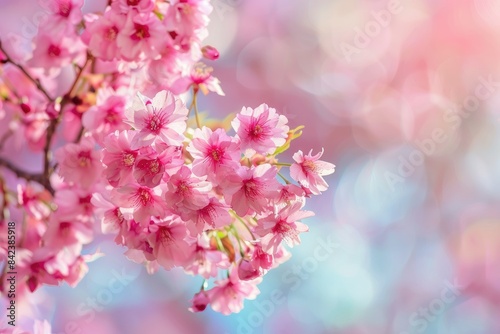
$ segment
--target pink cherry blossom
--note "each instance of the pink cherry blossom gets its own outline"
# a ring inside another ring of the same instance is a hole
[[[230,267],[229,259],[226,254],[216,249],[212,249],[209,245],[208,237],[206,235],[200,236],[194,252],[188,262],[189,264],[184,267],[185,272],[192,275],[199,275],[207,279],[211,277],[217,276],[218,270],[221,269],[226,269]]]
[[[157,58],[149,62],[148,75],[148,79],[157,86],[159,90],[166,89],[172,90],[173,83],[177,81],[183,75],[183,68],[192,62],[192,58],[189,54],[180,52],[176,48],[171,40],[167,40],[161,53],[161,58]]]
[[[60,252],[48,247],[39,248],[33,253],[27,283],[32,292],[41,284],[57,285],[60,280],[68,282],[71,286],[75,286],[80,280],[87,269],[82,257],[79,255],[81,251],[81,245],[77,244],[65,246],[64,252]]]
[[[223,129],[217,129],[213,132],[210,128],[204,127],[201,129],[196,129],[194,133],[193,138],[187,149],[189,153],[193,156],[193,174],[200,176],[206,175],[209,181],[216,182],[221,179],[232,171],[240,166],[239,162],[240,156],[239,143],[235,138],[228,136]]]
[[[208,305],[210,301],[206,291],[202,290],[196,294],[195,295],[191,301],[192,306],[189,309],[189,311],[194,312],[200,312],[205,310]]]
[[[195,250],[194,244],[188,242],[187,230],[185,225],[179,218],[175,218],[168,221],[158,223],[150,226],[151,234],[148,239],[158,262],[161,266],[168,270],[176,266],[181,266],[185,265],[187,260]]]
[[[97,219],[101,221],[101,227],[102,233],[106,234],[117,233],[120,231],[121,225],[126,221],[119,207],[112,203],[111,195],[107,189],[105,189],[98,192],[94,193],[91,199],[91,202],[95,209],[95,214]]]
[[[26,212],[34,218],[40,220],[46,218],[48,218],[52,211],[50,206],[50,202],[52,199],[50,194],[38,184],[29,184],[29,183],[24,186],[19,183],[17,187],[18,201],[19,205],[22,205]]]
[[[312,150],[306,155],[300,150],[293,155],[295,162],[290,168],[290,176],[301,184],[305,188],[311,191],[311,193],[317,195],[328,189],[328,185],[322,176],[329,175],[335,172],[335,165],[318,159],[323,155],[324,149],[313,157]]]
[[[123,122],[126,102],[125,97],[116,94],[116,92],[111,88],[99,90],[96,105],[88,109],[84,114],[82,120],[82,124],[91,132],[98,143],[102,144],[105,136],[116,131],[126,130],[129,126]]]
[[[52,31],[59,31],[67,29],[74,29],[74,26],[78,24],[82,19],[82,13],[81,9],[83,5],[84,1],[82,0],[49,0],[44,2],[45,6],[50,10],[52,14],[44,20],[42,22],[42,26],[46,29]]]
[[[130,146],[132,139],[135,134],[135,131],[125,131],[119,132],[117,131],[113,134],[108,136],[104,141],[104,148],[102,161],[106,167],[105,172],[105,176],[110,184],[115,187],[126,184],[132,179],[133,167],[138,154],[138,150],[132,150]]]
[[[251,261],[244,259],[242,259],[238,265],[238,275],[239,279],[244,280],[242,281],[251,280],[257,278],[263,275],[265,273],[264,272],[259,266],[255,266]]]
[[[187,223],[188,228],[192,236],[199,234],[206,229],[220,228],[231,224],[233,220],[232,216],[228,213],[229,206],[222,203],[217,199],[215,197],[211,197],[208,204],[204,207],[195,211],[190,213],[190,222]]]
[[[263,154],[271,154],[279,147],[285,143],[289,129],[287,125],[288,119],[283,115],[279,115],[274,108],[269,108],[266,104],[262,104],[255,109],[249,108],[243,108],[232,122],[232,126],[241,140],[241,150],[247,150],[246,155],[249,157],[256,153]]]
[[[178,172],[171,176],[165,192],[164,193],[166,203],[168,207],[177,210],[187,209],[188,210],[198,210],[205,207],[209,204],[208,192],[212,189],[212,184],[204,180],[204,178],[195,177],[187,166],[182,166]]]
[[[59,73],[61,68],[73,62],[80,63],[82,59],[82,44],[78,38],[67,38],[59,34],[53,34],[48,32],[46,33],[37,35],[35,42],[35,47],[32,58],[28,62],[30,66],[37,68],[42,68],[46,70],[45,72],[54,75]]]
[[[273,256],[263,250],[260,243],[256,243],[251,254],[250,258],[247,259],[246,257],[241,260],[238,266],[238,274],[240,279],[245,280],[249,280],[254,279],[265,274],[268,270],[272,268],[273,262]]]
[[[255,244],[251,259],[254,265],[262,268],[267,270],[272,268],[273,263],[273,257],[270,253],[265,252],[260,244]]]
[[[219,80],[211,75],[213,69],[201,63],[197,63],[192,69],[189,75],[178,79],[178,80],[173,83],[171,89],[175,94],[179,94],[187,91],[191,86],[196,91],[200,90],[206,95],[211,91],[223,96],[225,95],[220,85]]]
[[[87,263],[98,257],[98,253],[86,255],[86,246],[94,241],[99,228],[123,248],[128,259],[146,267],[149,274],[179,266],[185,273],[203,278],[202,289],[193,298],[190,311],[203,311],[210,304],[215,311],[225,314],[240,312],[244,299],[254,299],[259,292],[256,286],[268,271],[289,259],[291,255],[282,244],[283,239],[290,247],[300,243],[299,234],[308,230],[299,220],[313,214],[302,210],[306,198],[327,188],[322,176],[333,172],[333,165],[320,161],[321,153],[315,156],[296,153],[290,173],[300,185],[279,182],[277,171],[290,164],[278,162],[278,147],[296,140],[289,132],[286,118],[264,104],[254,109],[244,108],[231,123],[236,134],[230,135],[230,120],[219,121],[204,117],[197,129],[187,129],[189,111],[184,104],[190,102],[199,123],[198,107],[205,103],[198,92],[224,94],[212,69],[199,61],[219,59],[219,51],[206,44],[208,17],[213,8],[209,0],[105,0],[99,5],[88,2],[82,14],[83,0],[46,0],[46,15],[36,27],[32,41],[8,36],[0,42],[0,131],[0,261],[9,261],[11,222],[15,222],[17,287],[16,296],[20,306],[29,304],[30,293],[43,285],[77,284],[88,271]],[[35,333],[46,334],[52,331],[47,322],[35,324]],[[0,294],[5,295],[9,286],[0,281]],[[12,332],[24,333],[24,327]]]
[[[152,13],[142,13],[136,14],[129,12],[125,26],[120,31],[117,37],[117,44],[119,47],[122,58],[129,61],[135,61],[147,59],[152,59],[160,53],[162,49],[164,34],[164,28],[157,16]]]
[[[92,219],[94,207],[91,202],[92,193],[87,190],[80,189],[78,186],[75,186],[57,190],[54,201],[57,206],[57,214],[60,219],[71,220],[75,219],[88,221]]]
[[[135,98],[132,107],[126,110],[127,122],[139,131],[135,136],[132,142],[131,147],[135,149],[157,143],[162,141],[170,145],[181,146],[183,139],[182,135],[186,128],[187,110],[181,100],[173,96],[172,93],[165,91],[160,91],[152,100],[140,94]]]
[[[289,184],[283,185],[280,190],[280,195],[276,202],[279,204],[289,204],[298,200],[299,200],[305,196],[305,191],[300,187],[294,184]]]
[[[54,155],[59,164],[59,173],[66,182],[72,182],[84,188],[90,188],[99,178],[103,169],[100,159],[100,152],[94,150],[95,144],[93,140],[89,138],[85,138],[78,144],[69,143],[57,150]]]
[[[117,189],[113,192],[112,199],[114,203],[120,207],[129,208],[134,208],[133,216],[136,221],[142,224],[148,224],[151,216],[157,216],[162,217],[165,213],[165,206],[164,202],[160,196],[162,192],[157,188],[152,189],[146,186],[142,186],[136,183],[132,183]]]
[[[130,11],[136,11],[140,13],[149,13],[153,11],[155,4],[154,0],[114,0],[111,5],[111,8],[116,11],[127,14]]]
[[[227,181],[224,186],[225,199],[232,207],[238,215],[242,217],[250,213],[261,213],[272,208],[272,200],[279,196],[280,183],[276,180],[277,172],[276,167],[269,164],[262,164],[254,168],[240,167],[237,172],[228,177]]]
[[[86,28],[82,35],[82,39],[88,46],[90,51],[94,57],[106,60],[112,60],[121,58],[121,53],[117,41],[118,33],[124,29],[127,16],[118,14],[114,11],[108,9],[103,16],[91,15],[86,15]]]
[[[153,188],[160,184],[162,178],[165,172],[165,161],[161,158],[165,157],[158,155],[156,151],[146,153],[140,151],[140,156],[135,160],[133,175],[136,181],[140,184],[148,187]],[[152,151],[145,148],[141,151]]]
[[[43,238],[44,242],[51,245],[51,247],[63,248],[69,245],[78,244],[87,244],[92,241],[93,235],[92,225],[85,221],[71,220],[70,221],[64,220],[59,220],[54,216],[51,220],[45,233]]]
[[[208,0],[171,0],[166,15],[165,20],[167,23],[167,29],[170,31],[175,31],[176,35],[182,40],[190,39],[195,36],[199,39],[205,38],[206,32],[203,27],[206,27],[209,20],[208,16],[211,12],[213,8]]]
[[[298,221],[301,219],[313,216],[315,213],[308,211],[300,211],[300,210],[304,204],[299,201],[284,207],[278,211],[268,216],[262,218],[258,220],[258,224],[255,230],[256,234],[262,237],[262,241],[263,247],[266,251],[270,250],[274,252],[278,249],[279,244],[284,240],[289,247],[300,244],[300,239],[299,234],[308,231],[308,226]]]
[[[256,285],[261,280],[245,281],[241,281],[238,276],[237,268],[233,268],[230,272],[228,279],[220,280],[215,282],[216,286],[207,292],[210,300],[210,304],[213,310],[221,313],[225,315],[228,315],[232,313],[239,313],[243,307],[243,303],[244,299],[254,300],[260,292]]]

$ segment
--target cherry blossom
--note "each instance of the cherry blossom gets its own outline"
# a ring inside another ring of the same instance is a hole
[[[183,140],[182,135],[186,128],[185,120],[188,111],[185,107],[180,99],[174,97],[172,93],[165,91],[161,91],[152,100],[140,94],[135,98],[131,107],[126,110],[127,123],[139,131],[134,137],[131,146],[135,149],[156,143],[162,141],[170,145],[181,145]]]
[[[243,303],[244,299],[254,300],[260,292],[256,285],[257,281],[241,281],[239,278],[237,269],[232,269],[228,278],[223,280],[215,281],[216,286],[207,292],[210,300],[210,304],[212,309],[225,315],[228,315],[232,313],[239,313],[243,307]]]
[[[105,60],[112,60],[121,58],[120,48],[117,42],[118,34],[124,28],[127,17],[109,9],[103,16],[91,15],[85,16],[87,28],[82,34],[82,41],[87,44],[89,49],[93,56]]]
[[[20,303],[42,285],[77,285],[89,269],[87,263],[98,258],[100,253],[88,254],[88,245],[95,240],[111,239],[125,249],[125,257],[139,265],[144,265],[150,274],[178,267],[187,274],[199,277],[202,287],[191,302],[190,311],[201,312],[208,306],[224,315],[240,312],[245,299],[255,299],[259,292],[257,287],[267,272],[288,260],[292,254],[286,249],[300,243],[299,235],[309,229],[301,220],[314,214],[302,209],[307,198],[325,191],[328,186],[323,177],[334,172],[335,165],[319,160],[324,152],[304,155],[301,150],[293,155],[294,163],[282,161],[281,155],[300,135],[301,126],[290,131],[287,118],[265,103],[254,109],[245,107],[231,119],[220,121],[200,117],[198,108],[204,94],[225,95],[213,69],[200,61],[214,61],[220,57],[218,49],[205,43],[212,6],[208,0],[115,0],[106,2],[99,11],[82,14],[83,0],[48,0],[48,17],[43,20],[30,45],[16,46],[8,40],[0,39],[0,121],[0,225],[0,260],[8,259],[8,223],[16,220],[18,282]],[[34,333],[43,334],[51,331],[49,322],[35,322]],[[189,128],[188,115],[196,120],[196,128]],[[31,154],[29,167],[19,163]],[[0,293],[5,294],[7,287],[0,283]]]
[[[246,155],[250,157],[256,153],[265,154],[272,154],[277,148],[285,143],[289,129],[287,125],[288,119],[283,115],[277,114],[275,108],[269,108],[265,103],[255,109],[249,108],[243,108],[232,122],[232,125],[241,141],[241,146],[242,150],[248,149]]]
[[[233,170],[239,166],[240,150],[239,143],[235,138],[228,136],[223,129],[217,129],[214,131],[207,127],[200,129],[196,129],[194,133],[193,138],[187,149],[193,157],[193,174],[200,176],[206,175],[208,179],[213,182],[222,179],[223,176],[227,175]]]
[[[292,178],[300,183],[305,188],[311,191],[311,193],[317,195],[328,189],[328,185],[322,176],[329,175],[335,171],[335,167],[333,164],[319,160],[323,154],[323,150],[315,155],[312,155],[312,150],[306,155],[300,150],[292,156],[295,161],[290,168],[290,174]]]
[[[276,180],[277,172],[276,167],[266,164],[262,164],[254,168],[240,167],[237,172],[228,177],[224,190],[226,201],[230,203],[235,212],[240,216],[245,216],[249,213],[261,213],[273,208],[271,201],[279,196],[278,190],[281,184]]]
[[[300,239],[299,234],[308,231],[308,227],[299,221],[301,219],[310,217],[314,215],[314,213],[309,211],[300,211],[304,203],[298,201],[289,206],[286,206],[267,216],[260,219],[259,218],[258,225],[255,230],[256,234],[262,237],[262,242],[266,251],[271,249],[274,253],[283,240],[286,244],[291,247],[300,244]]]
[[[66,182],[72,182],[88,189],[99,178],[102,171],[102,165],[100,162],[100,152],[94,150],[95,145],[94,141],[89,138],[85,138],[81,143],[77,144],[69,143],[55,151],[54,155],[59,164],[59,173]]]

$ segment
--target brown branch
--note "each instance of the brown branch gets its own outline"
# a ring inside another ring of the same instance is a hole
[[[19,168],[10,162],[0,157],[0,165],[10,170],[15,173],[17,177],[26,179],[28,181],[33,181],[38,183],[45,187],[45,189],[53,195],[54,194],[54,190],[52,187],[48,178],[45,178],[43,174],[36,174],[27,172]]]
[[[27,78],[35,84],[38,89],[39,90],[46,96],[49,101],[53,101],[53,100],[42,85],[41,84],[39,80],[32,77],[26,70],[23,66],[15,62],[8,54],[3,47],[1,41],[0,42],[0,50],[4,55],[6,59],[6,60],[3,61],[6,62],[10,63],[15,66],[25,74]]]
[[[50,149],[53,137],[55,133],[57,126],[62,118],[62,114],[64,106],[71,100],[78,82],[86,67],[89,62],[92,58],[91,54],[87,54],[86,60],[84,64],[78,73],[67,94],[63,98],[60,105],[60,109],[59,114],[56,118],[52,120],[47,129],[47,135],[46,142],[44,148],[44,163],[43,176],[48,180],[52,171],[55,170],[50,168]]]

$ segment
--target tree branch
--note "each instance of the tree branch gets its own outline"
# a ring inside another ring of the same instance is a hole
[[[0,157],[0,165],[10,170],[15,173],[17,177],[26,179],[28,181],[33,181],[38,183],[45,187],[45,189],[54,195],[54,190],[52,187],[48,178],[45,178],[43,174],[35,174],[27,172],[19,168],[10,162]]]
[[[15,62],[8,54],[3,47],[1,41],[0,42],[0,50],[4,55],[6,59],[6,60],[3,61],[6,62],[10,63],[15,66],[25,74],[27,78],[35,84],[38,89],[39,90],[46,96],[49,101],[53,101],[53,100],[42,85],[38,79],[34,79],[25,69],[23,66]]]

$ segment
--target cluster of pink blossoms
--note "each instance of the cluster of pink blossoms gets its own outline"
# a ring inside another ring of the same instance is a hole
[[[0,40],[0,97],[0,258],[3,264],[0,279],[0,290],[5,298],[8,251],[8,221],[16,222],[16,260],[18,295],[24,296],[44,284],[57,285],[64,281],[74,287],[88,270],[87,263],[96,255],[82,255],[83,247],[92,241],[97,232],[116,234],[115,242],[128,248],[126,256],[135,262],[145,264],[150,273],[162,268],[182,267],[187,274],[203,276],[202,290],[193,298],[192,311],[203,311],[209,303],[215,311],[225,314],[241,311],[244,299],[254,299],[258,292],[257,285],[265,273],[290,257],[282,242],[291,247],[300,243],[299,234],[309,229],[300,220],[314,214],[303,209],[306,198],[326,190],[328,186],[323,177],[334,172],[334,165],[320,160],[322,154],[295,152],[292,163],[281,163],[276,159],[300,134],[301,126],[290,131],[287,118],[264,104],[254,108],[243,108],[231,123],[232,128],[202,126],[199,121],[197,103],[198,92],[223,94],[218,80],[211,75],[212,69],[199,61],[203,58],[210,61],[218,58],[217,49],[201,44],[207,34],[208,14],[213,10],[208,0],[115,0],[105,4],[103,12],[82,14],[83,0],[50,0],[50,14],[40,26],[29,53],[17,46],[14,40]],[[23,152],[32,161],[41,161],[39,168],[22,168],[16,152]],[[179,95],[190,91],[192,101],[188,109]],[[188,128],[188,116],[194,110],[197,128]],[[289,167],[293,184],[279,170]]]

